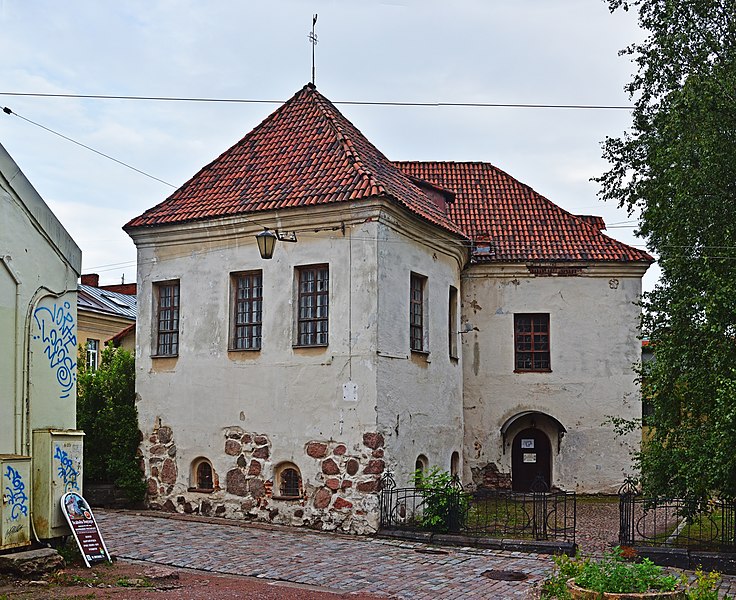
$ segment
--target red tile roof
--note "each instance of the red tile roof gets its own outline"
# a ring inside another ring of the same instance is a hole
[[[128,222],[124,229],[164,225],[271,210],[358,200],[377,196],[396,201],[420,217],[451,232],[464,237],[460,229],[446,215],[443,205],[416,185],[377,149],[323,96],[308,84],[237,143],[201,170],[163,202]]]
[[[479,247],[482,243],[489,252],[475,252],[472,259],[477,262],[500,261],[610,261],[629,262],[633,261],[654,262],[650,255],[607,236],[600,231],[603,221],[598,217],[572,215],[503,171],[488,163],[474,162],[416,162],[394,162],[406,174],[452,191],[456,194],[455,202],[448,205],[448,214]]]

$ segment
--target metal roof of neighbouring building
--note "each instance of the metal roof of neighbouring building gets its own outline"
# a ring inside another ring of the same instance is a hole
[[[135,320],[137,313],[136,296],[132,295],[124,294],[87,285],[79,284],[77,305],[79,309],[110,314],[129,319]]]

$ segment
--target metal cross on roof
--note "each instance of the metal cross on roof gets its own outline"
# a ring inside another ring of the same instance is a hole
[[[317,34],[316,36],[315,31],[315,27],[317,20],[318,15],[314,13],[313,18],[312,30],[308,37],[312,45],[312,85],[315,85],[315,47],[318,42]]]

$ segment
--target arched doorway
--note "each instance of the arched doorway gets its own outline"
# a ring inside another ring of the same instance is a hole
[[[514,437],[512,445],[512,490],[522,492],[529,492],[532,484],[539,474],[542,477],[549,489],[551,485],[551,446],[549,438],[542,430],[535,428],[528,428],[521,431]]]

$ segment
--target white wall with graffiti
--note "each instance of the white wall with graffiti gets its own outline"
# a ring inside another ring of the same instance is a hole
[[[81,251],[5,149],[0,145],[0,286],[0,338],[2,345],[0,356],[0,462],[3,494],[12,492],[15,499],[26,497],[13,513],[19,519],[26,514],[32,485],[10,459],[2,456],[33,456],[33,431],[39,429],[72,430],[76,427],[76,379],[77,337],[76,290],[81,267]]]

